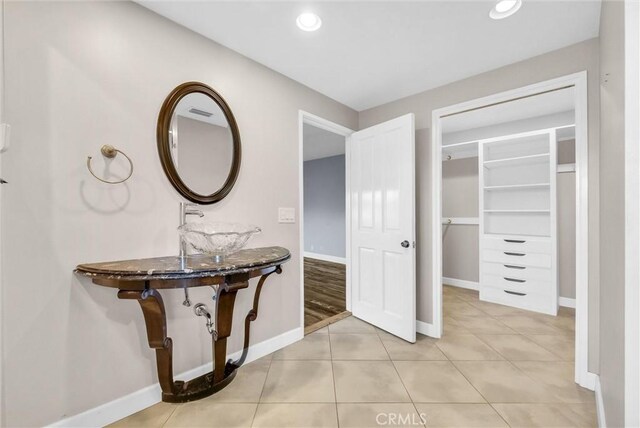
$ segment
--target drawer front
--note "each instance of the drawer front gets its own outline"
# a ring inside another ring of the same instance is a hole
[[[549,268],[552,266],[551,254],[530,253],[515,251],[505,251],[501,250],[483,249],[483,261],[499,263],[510,265],[515,265]]]
[[[487,274],[496,275],[500,277],[504,277],[551,282],[552,280],[552,276],[551,269],[511,264],[493,263],[486,262],[482,264],[483,274]]]
[[[539,294],[527,294],[523,293],[519,294],[512,294],[516,292],[509,292],[502,289],[490,287],[480,289],[480,299],[482,300],[528,310],[540,312],[553,315],[557,314],[557,307],[554,309],[553,301],[550,296]]]
[[[547,239],[524,237],[525,236],[517,237],[516,236],[499,238],[485,235],[482,241],[483,248],[490,249],[518,252],[531,253],[551,254],[551,242]]]
[[[524,279],[511,276],[502,276],[487,274],[483,274],[481,286],[484,287],[490,287],[522,293],[529,294],[533,293],[540,294],[551,294],[551,283],[547,281]]]

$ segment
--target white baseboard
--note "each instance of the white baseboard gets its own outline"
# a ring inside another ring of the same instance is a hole
[[[558,301],[559,306],[572,308],[576,308],[576,302],[575,298],[560,297],[559,296]]]
[[[477,282],[452,278],[442,277],[442,283],[448,285],[461,288],[473,290],[479,290],[479,283]]]
[[[433,324],[420,321],[416,320],[416,331],[421,334],[432,337],[439,337],[439,336],[435,331]]]
[[[324,261],[342,264],[346,264],[346,259],[347,258],[334,256],[315,253],[305,251],[304,253],[304,257],[306,257]]]
[[[604,405],[601,387],[600,380],[599,376],[596,375],[595,382],[595,394],[598,425],[601,428],[606,428],[606,421]]]
[[[161,390],[158,382],[127,395],[73,416],[63,419],[48,426],[50,427],[103,427],[160,402]],[[304,337],[304,328],[298,327],[275,337],[250,346],[245,364],[253,361],[300,340]],[[176,379],[190,379],[212,371],[212,363],[208,363],[175,376]],[[227,357],[234,360],[240,358],[241,350]]]

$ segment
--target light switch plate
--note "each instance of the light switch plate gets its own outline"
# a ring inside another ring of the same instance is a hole
[[[281,223],[295,223],[295,208],[284,207],[280,207],[278,210],[278,222]]]

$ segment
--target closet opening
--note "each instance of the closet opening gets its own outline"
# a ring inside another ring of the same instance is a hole
[[[504,358],[516,361],[529,358],[551,361],[575,361],[575,381],[588,389],[594,389],[594,377],[588,370],[588,312],[587,159],[586,75],[582,73],[435,111],[433,115],[433,251],[433,330],[436,336],[462,334],[471,334],[500,352]]]
[[[347,137],[351,131],[330,122],[306,113],[301,113],[301,157],[300,161],[301,193],[300,198],[301,260],[302,323],[306,335],[350,315],[347,310],[348,235],[347,169],[346,152]]]

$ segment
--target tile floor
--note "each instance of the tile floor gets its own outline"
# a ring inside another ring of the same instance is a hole
[[[160,403],[118,422],[112,426],[181,427],[375,427],[386,426],[435,427],[595,427],[597,423],[593,392],[578,387],[573,381],[574,313],[563,308],[557,318],[478,301],[477,292],[451,287],[444,287],[445,334],[441,340],[420,336],[415,344],[410,344],[352,317],[331,325],[280,351],[242,367],[234,381],[220,393],[200,401],[178,405]]]

